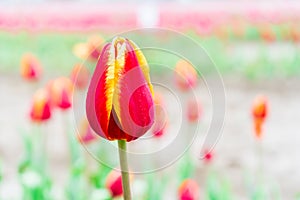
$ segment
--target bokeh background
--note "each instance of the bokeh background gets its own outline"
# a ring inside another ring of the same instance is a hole
[[[91,76],[103,44],[114,36],[130,30],[153,27],[181,32],[199,44],[207,53],[222,76],[226,95],[226,116],[221,137],[214,148],[205,153],[205,159],[199,159],[200,152],[207,151],[200,145],[210,124],[213,107],[210,95],[203,77],[212,81],[219,79],[207,62],[194,63],[194,68],[201,69],[197,74],[185,64],[179,62],[180,57],[158,53],[145,53],[149,63],[160,63],[166,66],[150,65],[152,80],[167,85],[181,100],[179,106],[169,91],[157,86],[158,104],[163,108],[167,121],[159,130],[150,130],[148,135],[156,135],[144,146],[137,143],[129,147],[135,150],[144,147],[154,149],[168,143],[176,132],[185,140],[198,124],[200,137],[185,155],[170,167],[151,174],[134,175],[132,179],[134,199],[183,199],[180,195],[180,186],[185,179],[194,180],[197,184],[196,189],[192,188],[189,192],[197,194],[195,199],[224,200],[239,199],[300,199],[299,119],[300,115],[299,77],[300,73],[300,3],[293,1],[155,1],[148,2],[134,1],[124,1],[68,0],[11,1],[5,0],[0,2],[0,83],[1,92],[0,133],[0,160],[1,166],[0,199],[109,199],[113,196],[107,182],[111,169],[98,163],[82,146],[84,146],[100,159],[109,160],[118,167],[118,157],[107,152],[99,137],[94,135],[83,141],[78,138],[78,133],[84,136],[89,128],[73,118],[76,108],[75,103],[66,108],[53,109],[50,119],[36,122],[30,114],[34,105],[34,96],[39,88],[48,88],[50,82],[58,77],[70,77],[76,87],[69,97],[78,103],[85,98],[86,84],[83,80],[83,89],[74,82],[74,66],[83,66]],[[166,34],[157,35],[155,39],[136,34],[132,39],[138,44],[144,41],[163,44],[167,47],[174,45],[190,53],[191,57],[200,57],[200,52],[190,49],[183,41],[175,39]],[[253,101],[261,94],[266,100],[267,114],[264,118],[261,137],[257,137],[256,132]],[[32,67],[37,65],[42,69],[41,76],[37,71],[37,79],[24,75],[22,69],[28,53],[34,57]],[[195,104],[192,92],[188,89],[183,89],[177,79],[181,67],[187,70],[188,87],[193,87],[200,101]],[[148,161],[154,166],[159,165],[163,157]],[[183,131],[177,132],[178,123],[182,123]],[[81,68],[78,76],[85,73]],[[61,98],[58,90],[56,98]],[[182,108],[182,115],[177,114]],[[68,84],[64,82],[57,87]]]

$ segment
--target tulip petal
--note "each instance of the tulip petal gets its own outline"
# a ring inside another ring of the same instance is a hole
[[[86,109],[87,117],[93,130],[98,134],[103,137],[107,137],[106,133],[108,128],[109,120],[112,108],[112,103],[114,88],[114,76],[115,58],[115,54],[113,46],[111,44],[107,44],[103,49],[102,53],[99,59],[92,78],[91,81],[90,86],[88,90],[86,102]]]
[[[134,137],[139,137],[143,135],[149,128],[153,124],[153,120],[154,112],[152,107],[153,105],[152,95],[149,88],[144,75],[139,65],[135,52],[130,43],[126,42],[125,62],[122,69],[120,68],[121,75],[117,83],[114,94],[113,107],[116,114],[117,121],[119,127],[122,127],[122,130],[127,133]]]

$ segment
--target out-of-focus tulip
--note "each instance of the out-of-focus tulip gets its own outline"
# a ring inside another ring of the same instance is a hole
[[[155,137],[161,137],[164,133],[167,126],[168,122],[167,116],[164,108],[165,106],[164,104],[162,95],[160,93],[156,92],[154,96],[155,112],[155,121],[152,127],[152,132]]]
[[[113,41],[105,46],[100,57],[89,85],[86,103],[86,114],[92,128],[97,134],[109,140],[122,140],[131,141],[145,134],[151,127],[154,121],[154,113],[152,96],[153,92],[152,86],[150,82],[149,69],[147,62],[143,54],[133,42],[125,38],[115,37]]]
[[[31,110],[30,112],[30,116],[31,120],[36,122],[40,122],[48,120],[51,116],[51,111],[50,98],[47,90],[45,89],[40,89],[38,90],[37,90],[33,97]]]
[[[71,73],[70,78],[76,88],[81,89],[82,89],[86,88],[89,80],[89,71],[85,66],[80,64],[76,64],[72,70]]]
[[[35,81],[39,79],[41,75],[42,71],[42,68],[40,63],[36,57],[33,54],[27,53],[23,55],[21,59],[21,63],[20,67],[21,74],[24,79],[29,80]]]
[[[105,184],[106,188],[110,191],[112,197],[117,197],[122,195],[123,194],[122,181],[122,177],[120,172],[113,170],[108,174]]]
[[[86,43],[79,43],[74,46],[73,51],[74,55],[75,55],[81,59],[85,59],[98,60],[99,57],[101,53],[104,41],[104,40],[101,36],[97,35],[94,35],[90,37]]]
[[[276,36],[274,32],[271,27],[265,26],[264,26],[260,28],[260,34],[262,39],[268,42],[274,42],[276,40]]]
[[[198,200],[199,198],[199,187],[197,183],[194,180],[190,179],[185,179],[181,184],[178,191],[178,196],[180,200]]]
[[[213,157],[213,152],[211,151],[205,150],[204,153],[204,160],[206,163],[210,163],[212,161]]]
[[[255,135],[256,133],[257,138],[261,138],[262,132],[262,126],[267,116],[268,112],[268,104],[267,99],[266,97],[262,95],[258,95],[254,100],[252,108],[252,112],[254,123]]]
[[[87,144],[95,140],[97,137],[91,128],[87,120],[85,118],[81,123],[81,124],[78,131],[79,131],[79,133],[78,140],[82,143]]]
[[[187,110],[187,117],[189,122],[197,122],[200,118],[202,114],[202,106],[200,102],[195,98],[193,98],[188,101]]]
[[[49,83],[49,87],[51,98],[51,102],[53,105],[54,106],[59,108],[63,110],[65,110],[71,107],[72,105],[72,98],[73,86],[72,82],[69,78],[63,77],[61,77],[54,80]]]
[[[188,62],[184,60],[179,60],[176,65],[175,68],[175,80],[177,85],[179,89],[183,90],[187,90],[196,86],[197,82],[197,78],[198,76],[196,71],[192,65]]]

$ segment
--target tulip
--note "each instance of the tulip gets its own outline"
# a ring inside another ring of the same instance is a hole
[[[33,55],[29,53],[25,54],[24,54],[21,59],[21,74],[24,79],[29,80],[35,81],[39,79],[41,75],[42,70],[41,65],[37,58]]]
[[[180,200],[198,200],[199,198],[199,187],[197,183],[194,180],[190,179],[185,179],[181,184],[178,191],[178,196]]]
[[[188,101],[187,110],[187,117],[189,122],[194,123],[192,122],[197,122],[197,120],[199,120],[202,114],[202,108],[201,104],[197,99],[193,98]]]
[[[108,174],[105,184],[106,188],[110,191],[112,197],[117,197],[123,194],[122,181],[122,177],[120,172],[113,170]]]
[[[125,140],[128,142],[136,139],[145,134],[148,129],[152,126],[154,115],[152,93],[152,86],[150,82],[149,69],[145,57],[133,42],[127,39],[117,37],[110,43],[105,46],[100,57],[91,80],[88,90],[86,102],[86,114],[91,126],[96,133],[109,140]]]
[[[206,163],[210,163],[213,158],[213,153],[211,151],[205,150],[204,153],[204,160]]]
[[[82,59],[87,59],[87,58],[91,60],[98,60],[102,50],[102,45],[104,42],[103,38],[97,35],[94,35],[93,37],[92,35],[86,43],[79,43],[75,45],[73,49],[73,53],[78,57]]]
[[[262,132],[262,126],[267,116],[268,112],[268,104],[267,99],[265,96],[259,95],[254,100],[252,108],[252,112],[254,123],[255,133],[257,138],[261,138]]]
[[[155,121],[152,127],[152,132],[155,137],[161,137],[164,133],[168,122],[167,117],[165,110],[165,106],[163,100],[163,98],[161,94],[156,92],[154,96],[155,112]]]
[[[120,37],[115,37],[112,42],[105,45],[100,56],[89,86],[86,101],[86,112],[87,118],[93,130],[100,136],[109,140],[118,140],[120,162],[122,173],[122,181],[124,193],[124,200],[130,200],[131,198],[126,150],[126,142],[134,140],[142,136],[150,129],[153,124],[154,119],[153,98],[153,89],[150,81],[149,68],[146,59],[135,43],[127,39]]]
[[[179,89],[183,90],[183,91],[187,90],[196,86],[197,82],[197,78],[198,76],[196,71],[192,65],[186,61],[184,60],[179,60],[176,65],[175,68],[175,81]]]
[[[71,73],[70,78],[76,88],[77,87],[78,89],[82,89],[86,88],[87,85],[89,80],[89,70],[84,66],[80,64],[76,64],[72,70]]]
[[[37,122],[41,122],[50,119],[51,115],[51,111],[50,100],[48,92],[46,89],[40,89],[38,90],[37,90],[33,97],[31,110],[30,113],[30,117],[32,121]]]
[[[79,129],[79,132],[78,139],[81,143],[88,144],[95,140],[97,138],[95,134],[89,125],[88,121],[85,118],[81,123],[81,125]]]
[[[65,77],[61,77],[54,80],[49,83],[49,88],[51,96],[51,102],[53,105],[54,106],[59,108],[63,110],[65,110],[71,107],[72,105],[72,97],[73,85],[70,79]]]

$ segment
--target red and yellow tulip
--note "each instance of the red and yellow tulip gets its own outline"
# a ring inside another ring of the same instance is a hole
[[[65,110],[71,107],[72,105],[72,99],[73,85],[70,79],[65,77],[61,77],[54,80],[49,83],[49,87],[51,98],[51,102],[53,105],[54,106],[59,108]]]
[[[122,177],[120,172],[113,170],[108,174],[108,175],[106,179],[105,185],[108,190],[110,191],[112,198],[120,196],[123,194],[122,181]]]
[[[181,184],[178,191],[178,196],[180,200],[198,200],[199,198],[199,188],[198,183],[191,179],[185,179]]]
[[[253,115],[255,133],[257,138],[261,138],[262,132],[262,126],[267,116],[268,112],[268,102],[266,97],[262,95],[258,95],[254,100],[252,108],[252,117]]]
[[[37,122],[41,122],[50,119],[51,115],[51,107],[50,98],[47,90],[45,89],[40,89],[38,90],[37,90],[33,97],[31,109],[30,113],[30,117],[32,121]]]
[[[140,49],[130,40],[120,37],[115,37],[113,41],[105,46],[99,59],[90,83],[88,90],[86,102],[86,112],[90,125],[97,134],[109,140],[122,140],[131,141],[138,138],[146,133],[152,126],[154,119],[153,99],[152,98],[153,93],[152,84],[150,83],[149,68],[146,60]]]
[[[76,88],[81,89],[83,89],[87,87],[89,79],[89,75],[90,77],[89,71],[85,66],[80,64],[76,64],[73,68],[71,72],[70,78]]]
[[[179,89],[183,90],[187,90],[192,88],[196,86],[198,77],[197,72],[192,65],[188,62],[184,60],[179,60],[176,65],[175,68],[175,81]]]
[[[32,54],[31,53],[27,53],[22,56],[21,61],[20,67],[21,75],[24,79],[34,81],[38,80],[40,77],[42,72],[42,68],[40,63],[36,57]]]

